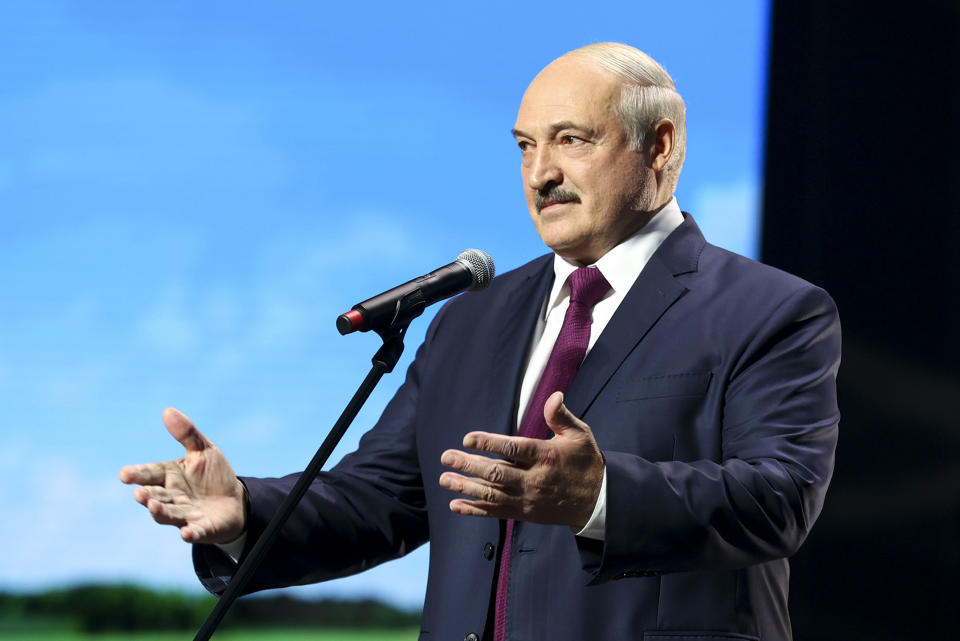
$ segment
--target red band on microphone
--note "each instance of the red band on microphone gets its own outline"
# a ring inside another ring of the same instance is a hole
[[[355,310],[351,310],[343,314],[350,322],[352,327],[354,331],[362,331],[364,326],[364,320],[362,315],[359,311]]]

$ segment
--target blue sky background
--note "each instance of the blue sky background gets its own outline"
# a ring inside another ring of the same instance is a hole
[[[528,218],[521,191],[518,152],[509,133],[524,89],[539,69],[566,51],[600,39],[626,42],[646,50],[669,69],[688,105],[688,154],[677,197],[712,242],[751,256],[756,254],[768,13],[766,1],[390,3],[368,2],[333,7],[318,2],[48,1],[0,2],[0,430],[1,589],[30,590],[88,580],[128,581],[198,591],[185,546],[174,528],[156,526],[116,476],[123,464],[176,458],[183,452],[159,422],[162,409],[172,404],[187,413],[245,475],[278,475],[304,468],[364,374],[379,340],[371,335],[338,336],[334,318],[357,301],[451,261],[467,246],[484,249],[504,272],[546,251]],[[377,596],[404,605],[420,605],[426,577],[426,548],[350,580],[297,589],[302,595]],[[434,308],[410,330],[406,357],[376,392],[333,458],[351,450],[399,384]]]

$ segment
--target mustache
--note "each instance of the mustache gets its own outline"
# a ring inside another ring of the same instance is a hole
[[[534,204],[538,214],[542,208],[551,204],[559,202],[570,202],[581,203],[579,195],[574,192],[566,190],[556,185],[550,185],[538,191],[534,197]]]

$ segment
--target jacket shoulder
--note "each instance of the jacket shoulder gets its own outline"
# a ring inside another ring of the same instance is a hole
[[[752,290],[757,298],[762,296],[771,299],[789,298],[804,290],[813,295],[827,299],[832,303],[832,299],[826,291],[814,284],[800,277],[777,268],[716,246],[709,243],[705,243],[699,259],[698,271],[700,275],[722,284],[728,288]]]

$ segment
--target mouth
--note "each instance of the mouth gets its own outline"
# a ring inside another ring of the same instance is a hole
[[[538,207],[538,211],[542,211],[549,208],[568,203],[576,201],[562,200],[564,201],[547,201],[542,204]]]

